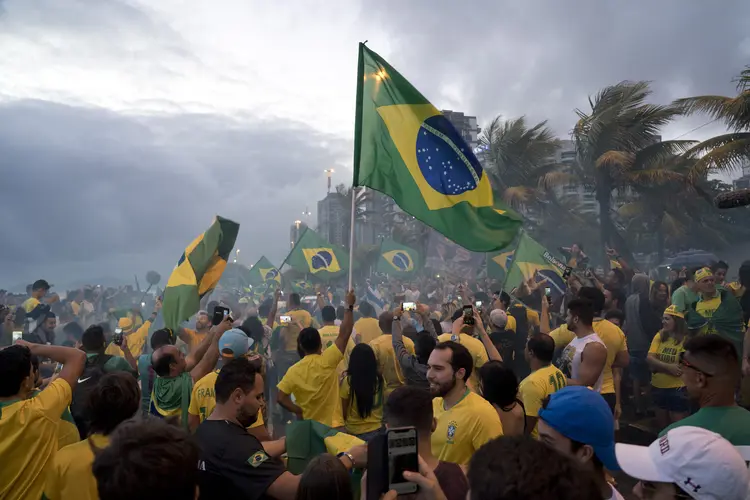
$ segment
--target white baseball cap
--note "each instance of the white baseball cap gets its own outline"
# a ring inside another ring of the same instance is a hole
[[[744,460],[734,446],[718,434],[702,428],[687,426],[682,426],[671,430],[647,447],[623,444],[616,444],[615,450],[617,461],[624,472],[636,479],[653,482],[674,483],[694,499],[745,500],[750,494],[750,473]]]

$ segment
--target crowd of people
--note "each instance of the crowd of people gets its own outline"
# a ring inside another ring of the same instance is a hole
[[[430,277],[362,283],[353,290],[320,287],[307,297],[277,289],[260,298],[217,289],[192,319],[176,330],[164,329],[159,295],[92,286],[59,296],[45,279],[31,284],[24,296],[2,293],[0,301],[0,499],[140,499],[249,498],[348,500],[369,495],[368,446],[390,428],[416,429],[419,470],[403,472],[404,480],[418,484],[417,499],[623,499],[615,478],[627,475],[637,480],[632,494],[639,498],[750,499],[750,475],[745,461],[750,453],[750,360],[750,261],[738,269],[738,282],[727,282],[728,266],[723,263],[678,270],[665,282],[634,271],[611,250],[610,258],[619,264],[607,274],[590,271],[579,244],[565,250],[572,271],[562,296],[553,300],[540,273],[508,291],[486,279],[469,282]],[[302,475],[290,471],[287,434],[299,421],[311,421],[351,437],[348,448],[310,457]],[[647,447],[616,443],[616,432],[625,414],[654,421],[659,436]],[[377,496],[396,498],[387,488]]]

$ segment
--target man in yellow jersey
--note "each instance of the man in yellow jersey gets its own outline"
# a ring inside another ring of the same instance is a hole
[[[607,350],[607,355],[603,372],[602,384],[600,393],[612,410],[617,420],[621,413],[621,391],[619,381],[614,375],[617,370],[621,370],[628,366],[630,358],[628,353],[626,339],[622,330],[616,325],[608,320],[604,320],[601,316],[605,303],[605,294],[595,287],[582,287],[578,293],[578,298],[582,298],[591,302],[594,309],[593,329],[604,344]],[[576,337],[566,324],[549,333],[554,341],[556,350],[565,348]]]
[[[405,384],[405,379],[401,369],[400,363],[396,356],[392,341],[392,333],[393,323],[400,320],[400,318],[395,317],[392,312],[387,311],[380,314],[379,325],[382,334],[369,343],[375,354],[379,371],[383,377],[385,385],[384,390],[384,397],[386,400],[389,394],[395,389]],[[403,339],[404,346],[409,355],[414,355],[415,351],[413,341],[405,336]]]
[[[193,384],[212,371],[219,357],[218,342],[222,334],[230,329],[233,321],[231,316],[227,316],[220,324],[212,328],[210,333],[194,351],[190,352],[187,357],[174,345],[162,346],[151,355],[151,364],[157,377],[154,381],[151,395],[150,414],[163,418],[172,417],[179,417],[181,425],[187,429],[188,425],[188,410]]]
[[[358,306],[358,310],[362,317],[355,322],[350,340],[347,344],[344,360],[344,369],[348,367],[349,358],[352,350],[356,344],[363,343],[369,343],[383,334],[380,328],[379,320],[375,317],[376,313],[374,307],[368,302],[364,301]]]
[[[290,324],[281,326],[280,335],[283,347],[281,351],[276,353],[276,357],[275,361],[279,381],[285,375],[289,368],[299,360],[299,354],[297,348],[298,337],[302,329],[316,326],[310,313],[302,308],[300,296],[296,293],[289,294],[287,315],[291,317]],[[275,307],[271,310],[275,313]],[[273,318],[269,317],[269,321]]]
[[[492,439],[502,435],[502,426],[497,412],[492,405],[481,396],[469,390],[466,383],[472,373],[473,359],[468,350],[460,344],[450,341],[437,344],[429,358],[427,378],[430,384],[430,391],[433,396],[433,409],[437,424],[431,439],[433,452],[439,460],[461,464],[467,464],[476,450]]]
[[[97,484],[91,468],[94,458],[94,447],[99,450],[109,446],[109,436],[120,423],[134,416],[140,406],[140,392],[135,378],[123,372],[104,375],[89,394],[88,409],[90,434],[87,439],[65,447],[58,452],[53,461],[49,471],[44,489],[44,499],[51,500],[73,499],[80,500],[98,500]]]
[[[487,352],[481,340],[476,338],[471,335],[475,328],[474,326],[464,325],[459,333],[444,333],[438,337],[438,342],[454,341],[460,344],[467,348],[471,355],[473,360],[473,368],[471,376],[468,381],[468,387],[476,393],[479,389],[479,380],[478,371],[489,360]]]
[[[201,310],[196,314],[195,330],[187,328],[180,328],[177,332],[180,339],[188,345],[191,350],[196,348],[206,336],[209,332],[212,325],[212,318],[207,311]]]
[[[125,317],[119,319],[117,328],[114,333],[121,333],[129,338],[127,340],[128,348],[133,358],[137,358],[141,355],[148,336],[149,330],[153,322],[156,318],[162,306],[161,300],[157,299],[153,311],[150,316],[141,326],[136,329],[132,319]],[[110,343],[105,352],[106,355],[125,357],[121,348],[113,343]]]
[[[551,394],[566,386],[566,377],[558,368],[551,364],[555,350],[555,342],[548,334],[540,333],[529,338],[525,351],[525,358],[532,372],[519,384],[519,395],[524,406],[526,418],[525,432],[538,439],[537,423],[539,411],[545,398]]]
[[[323,350],[320,334],[313,328],[305,328],[300,332],[298,344],[302,358],[288,370],[278,385],[278,401],[281,406],[303,419],[314,420],[332,427],[343,426],[343,417],[340,402],[336,369],[343,358],[347,340],[351,334],[353,325],[353,311],[356,300],[354,292],[350,291],[346,296],[347,310],[338,335],[331,347]],[[296,401],[291,400],[293,394]]]
[[[247,356],[250,351],[251,341],[242,330],[234,328],[224,333],[219,339],[219,351],[220,355],[214,370],[196,382],[193,388],[188,413],[188,424],[191,431],[195,432],[196,428],[212,413],[216,405],[216,400],[214,386],[220,370],[229,360]],[[259,412],[257,421],[248,428],[248,432],[253,433],[261,442],[271,440],[264,424],[263,413]],[[256,355],[256,359],[260,362],[260,357]]]
[[[335,324],[336,320],[336,309],[330,305],[326,305],[321,310],[321,318],[323,323],[320,329],[318,330],[320,335],[322,344],[324,349],[332,346],[338,336],[340,328]]]
[[[60,300],[58,294],[53,294],[49,297],[46,296],[52,286],[45,280],[37,280],[31,285],[30,296],[27,300],[23,302],[22,307],[26,314],[26,323],[25,333],[32,333],[43,319],[45,314],[49,311],[49,305]],[[43,342],[53,342],[53,339],[48,339]]]
[[[48,469],[58,447],[58,425],[64,410],[71,404],[72,393],[83,370],[86,359],[82,351],[71,348],[34,344],[18,340],[16,345],[0,350],[0,465],[0,497],[4,500],[41,499]],[[32,355],[52,360],[64,366],[56,379],[35,397],[27,398],[34,389],[34,373],[31,360]]]

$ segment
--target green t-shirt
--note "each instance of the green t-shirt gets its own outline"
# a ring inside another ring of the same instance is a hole
[[[692,426],[707,429],[720,435],[736,446],[746,446],[750,445],[750,411],[738,406],[733,406],[729,407],[710,407],[702,408],[694,414],[686,418],[672,424],[660,432],[659,437],[663,436],[670,430],[677,427],[686,426]]]
[[[682,286],[673,292],[671,300],[672,304],[675,305],[678,311],[684,312],[688,309],[690,305],[698,301],[699,295],[688,287],[686,286]]]

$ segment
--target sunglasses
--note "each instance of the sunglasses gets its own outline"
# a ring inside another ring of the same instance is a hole
[[[702,374],[705,376],[710,377],[714,376],[714,374],[705,371],[697,367],[688,361],[685,357],[685,352],[679,352],[678,361],[679,366],[683,366],[689,368]]]

